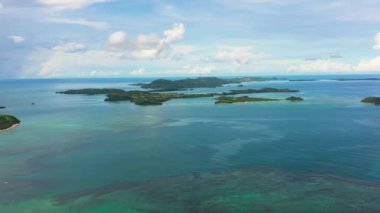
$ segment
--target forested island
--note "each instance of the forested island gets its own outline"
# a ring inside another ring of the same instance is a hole
[[[150,83],[142,84],[136,84],[145,89],[152,89],[150,90],[139,90],[127,91],[120,89],[111,89],[107,88],[95,89],[88,89],[68,90],[61,92],[56,92],[60,94],[65,94],[100,95],[102,94],[107,96],[105,101],[110,102],[129,101],[137,105],[161,105],[165,102],[174,99],[181,99],[196,98],[220,96],[236,95],[241,94],[264,93],[288,93],[299,92],[298,90],[288,89],[267,88],[257,89],[231,90],[229,92],[217,93],[187,94],[189,93],[174,93],[169,91],[198,88],[209,88],[221,86],[225,84],[246,82],[249,81],[261,81],[277,79],[278,78],[253,78],[255,77],[240,78],[224,79],[213,77],[202,77],[193,79],[173,80],[175,81],[162,79],[156,80]]]
[[[20,119],[19,121],[16,117],[9,115],[0,115],[0,131],[3,130],[4,130],[14,127],[19,124],[20,124]]]
[[[165,91],[172,91],[188,89],[199,88],[213,88],[220,87],[227,84],[240,84],[246,82],[251,82],[256,81],[263,82],[261,81],[283,80],[278,78],[250,77],[243,77],[237,78],[225,79],[214,77],[199,77],[192,79],[190,78],[178,80],[174,80],[160,79],[155,80],[150,83],[145,83],[135,84],[136,86],[140,86],[145,89],[149,89]]]
[[[259,102],[278,101],[303,101],[303,99],[299,97],[294,97],[294,96],[284,99],[279,99],[263,98],[244,96],[240,97],[226,96],[221,96],[223,97],[219,97],[215,103],[216,104],[229,104],[236,103],[255,102]]]
[[[300,97],[299,97],[292,96],[287,98],[284,100],[297,102],[299,101],[303,101],[304,99]]]
[[[279,99],[261,98],[245,96],[240,97],[222,96],[223,97],[219,97],[215,103],[216,104],[229,104],[236,103],[253,102],[264,102],[273,101],[277,101],[281,100]]]
[[[260,89],[255,89],[237,90],[230,90],[232,91],[222,93],[222,95],[231,95],[244,94],[261,93],[290,93],[299,92],[299,90],[290,89],[286,89],[268,88],[264,88]]]
[[[203,97],[212,97],[217,96],[228,97],[227,95],[245,94],[256,93],[262,93],[291,92],[297,92],[298,90],[283,89],[267,88],[256,90],[232,90],[228,92],[220,93],[189,94],[181,93],[167,93],[152,91],[127,91],[116,89],[89,89],[69,90],[57,93],[64,94],[79,94],[86,95],[103,94],[107,96],[105,101],[110,102],[129,101],[137,105],[161,105],[165,102],[174,99],[202,98]]]
[[[380,105],[380,97],[368,97],[364,99],[360,102],[367,103],[368,103],[376,105]]]

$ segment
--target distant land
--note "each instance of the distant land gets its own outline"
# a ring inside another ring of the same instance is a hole
[[[298,92],[298,90],[268,88],[256,90],[231,90],[230,92],[218,93],[191,94],[179,93],[166,93],[154,91],[127,91],[115,89],[89,89],[69,90],[57,93],[62,94],[71,94],[69,95],[78,94],[86,95],[103,94],[108,97],[104,101],[110,102],[129,101],[138,105],[161,105],[165,102],[174,99],[180,99],[199,98],[206,97],[223,96],[240,94],[261,93],[267,93],[290,92]]]
[[[334,79],[323,79],[324,80],[341,81],[380,81],[380,78],[338,78]],[[321,79],[290,79],[289,81],[297,82],[298,81],[302,82],[303,81],[320,81]]]
[[[235,95],[244,94],[269,93],[294,93],[299,92],[299,90],[283,88],[242,89],[240,90],[231,90],[227,92],[217,93],[203,93],[199,94],[175,93],[172,91],[178,91],[199,88],[214,88],[223,86],[229,84],[240,84],[236,87],[242,87],[241,83],[256,81],[266,81],[285,80],[280,78],[245,77],[226,79],[214,77],[200,77],[192,79],[190,78],[179,80],[173,80],[161,79],[155,80],[150,83],[144,83],[132,84],[146,90],[140,90],[126,91],[121,89],[109,88],[90,88],[70,90],[57,92],[58,94],[79,95],[107,95],[105,101],[110,102],[128,101],[138,105],[162,105],[163,103],[173,99],[183,99],[209,97],[213,97],[218,96],[215,104],[226,103],[255,102],[266,101],[283,101],[281,100],[296,102],[303,101],[304,98],[292,96],[285,99],[258,98],[245,96],[239,97],[230,97]],[[369,97],[361,101],[364,103],[372,103],[376,105],[380,105],[380,98],[374,97]],[[377,78],[351,79],[342,78],[338,79],[331,79],[338,81],[361,80],[380,80]],[[297,80],[289,80],[292,81],[315,81],[312,79],[299,79]]]
[[[235,84],[233,83],[239,84],[245,82],[250,82],[257,81],[262,82],[262,81],[285,80],[283,79],[272,77],[273,78],[255,77],[243,77],[237,78],[225,79],[214,77],[199,77],[193,79],[189,78],[180,80],[175,80],[159,79],[155,80],[150,83],[145,83],[135,84],[136,86],[140,86],[144,89],[150,89],[166,91],[172,91],[188,89],[199,88],[213,88],[220,87],[227,84]]]
[[[164,92],[198,88],[213,88],[222,86],[226,84],[240,83],[244,82],[274,80],[278,78],[255,78],[253,77],[241,78],[223,79],[215,77],[200,77],[195,79],[173,80],[175,81],[163,79],[156,80],[150,83],[140,84],[134,84],[146,89],[153,89],[146,91],[127,91],[119,89],[90,89],[68,90],[61,92],[56,92],[62,94],[72,94],[95,95],[103,94],[108,97],[104,101],[110,102],[129,101],[138,105],[161,105],[165,102],[174,99],[182,99],[208,97],[243,94],[260,93],[287,93],[298,92],[298,90],[288,89],[267,88],[259,89],[236,90],[232,90],[228,92],[220,93],[189,94],[181,93],[166,93]]]
[[[216,104],[227,104],[238,103],[255,102],[259,102],[278,101],[290,101],[294,102],[303,101],[303,99],[299,97],[296,97],[292,96],[285,99],[279,99],[263,98],[251,97],[247,96],[237,97],[225,96],[221,96],[223,97],[219,97],[215,103]]]

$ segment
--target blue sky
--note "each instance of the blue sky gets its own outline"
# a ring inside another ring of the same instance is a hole
[[[90,77],[169,76],[284,74],[380,73],[380,0],[331,0],[194,0],[190,1],[170,0],[0,0],[0,78],[45,78]]]

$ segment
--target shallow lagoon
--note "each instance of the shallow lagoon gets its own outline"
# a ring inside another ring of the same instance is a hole
[[[380,107],[359,103],[363,97],[380,95],[380,81],[366,81],[254,82],[246,84],[244,88],[257,88],[268,87],[300,89],[299,95],[306,100],[301,103],[278,102],[225,105],[214,105],[214,98],[191,99],[170,101],[161,106],[136,106],[130,103],[106,103],[103,96],[73,96],[54,94],[63,89],[112,87],[126,89],[136,89],[128,83],[152,79],[90,79],[86,80],[29,80],[1,81],[0,104],[9,107],[1,111],[15,115],[23,122],[20,127],[0,134],[0,212],[136,212],[195,212],[210,212],[299,211],[313,207],[315,211],[347,211],[348,202],[354,210],[380,211],[380,191]],[[189,92],[218,92],[235,89],[237,85],[229,85],[221,88],[211,89],[198,89]],[[292,94],[253,94],[257,97],[284,98]]]

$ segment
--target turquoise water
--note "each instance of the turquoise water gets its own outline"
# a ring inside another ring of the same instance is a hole
[[[145,184],[149,181],[161,179],[172,181],[171,177],[184,177],[196,173],[215,174],[222,172],[241,170],[258,171],[271,170],[297,177],[313,174],[324,177],[336,177],[377,185],[380,181],[380,107],[361,103],[361,99],[368,96],[380,96],[380,81],[328,81],[292,82],[286,81],[245,83],[245,88],[258,88],[269,87],[299,89],[300,94],[261,94],[252,96],[284,98],[294,95],[303,97],[305,101],[301,103],[280,102],[215,105],[214,98],[206,98],[169,101],[162,106],[137,106],[129,102],[106,103],[103,96],[62,95],[54,93],[65,89],[86,88],[120,88],[128,90],[137,89],[129,83],[150,81],[152,79],[73,79],[69,80],[4,80],[0,82],[0,104],[8,107],[0,112],[17,116],[23,122],[18,128],[0,133],[0,212],[41,212],[42,205],[48,212],[74,212],[73,206],[70,210],[58,208],[57,199],[67,196],[85,194],[89,190],[98,190],[112,185],[126,183]],[[136,196],[128,193],[125,199],[134,199],[131,209],[118,206],[117,198],[104,198],[106,207],[98,208],[96,212],[118,212],[158,212],[148,208],[136,207],[147,205],[149,198],[139,198],[137,206]],[[236,84],[213,89],[196,89],[191,93],[225,91],[238,88]],[[122,188],[113,187],[108,193],[122,193]],[[86,208],[77,207],[79,212],[86,212]],[[167,207],[174,212],[180,212],[173,207]],[[372,189],[380,194],[380,189]]]

